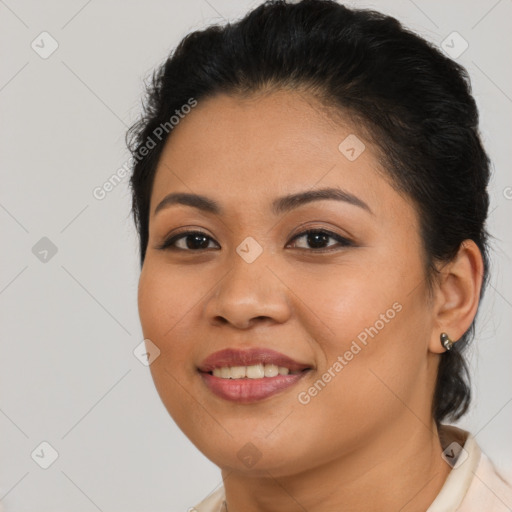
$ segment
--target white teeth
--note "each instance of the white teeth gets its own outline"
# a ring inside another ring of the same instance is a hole
[[[220,367],[220,375],[216,375],[216,376],[220,376],[222,378],[230,378],[231,376],[231,371],[229,367],[222,367],[221,369]],[[214,374],[215,376],[215,371],[218,371],[219,369],[218,368],[214,370]]]
[[[240,379],[245,378],[254,379],[258,379],[266,377],[274,377],[278,375],[288,375],[291,371],[285,367],[280,367],[274,364],[260,364],[248,366],[240,366],[216,368],[213,371],[213,376],[228,379]],[[301,372],[292,372],[296,374]]]
[[[267,377],[273,377],[279,375],[278,366],[273,364],[269,364],[264,366],[264,376]]]
[[[251,379],[256,379],[263,378],[264,376],[264,365],[262,364],[256,364],[258,365],[254,365],[246,367],[246,376]]]
[[[231,372],[231,378],[236,379],[238,379],[246,377],[246,367],[244,366],[236,366],[230,368]]]

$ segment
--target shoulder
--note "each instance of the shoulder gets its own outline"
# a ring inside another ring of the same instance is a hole
[[[222,506],[225,498],[225,494],[224,487],[222,486],[212,493],[203,500],[188,511],[189,512],[223,512]]]

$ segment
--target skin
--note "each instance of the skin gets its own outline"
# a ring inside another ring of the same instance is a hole
[[[158,165],[151,197],[150,236],[139,285],[139,311],[144,336],[158,346],[162,353],[150,366],[155,385],[168,412],[191,441],[222,470],[229,512],[298,511],[424,511],[436,497],[451,468],[441,459],[441,446],[430,410],[441,346],[438,335],[445,331],[456,341],[468,329],[477,310],[483,262],[475,243],[466,240],[454,261],[442,266],[431,297],[428,292],[417,208],[393,188],[379,166],[376,149],[348,119],[331,120],[311,96],[295,91],[280,91],[245,98],[219,95],[200,102],[172,131]],[[236,404],[213,395],[204,384],[196,368],[211,353],[227,348],[270,347],[312,368],[297,385],[258,403]],[[344,354],[363,330],[375,324],[397,302],[401,308],[306,406],[298,402],[298,392],[306,391]],[[372,211],[339,200],[316,200],[278,216],[271,212],[271,202],[279,196],[326,187],[339,187],[363,200]],[[217,215],[177,203],[154,214],[155,206],[170,192],[196,193],[219,202],[224,213]],[[185,237],[176,243],[184,250],[158,249],[168,236],[189,229],[201,230],[209,237],[208,250],[187,249]],[[353,242],[344,247],[333,238],[324,239],[324,252],[318,252],[305,236],[292,240],[309,228],[331,231]],[[349,161],[337,147],[350,134],[356,134],[367,146],[355,161]],[[250,235],[264,250],[250,265],[234,250]],[[237,453],[252,442],[261,458],[248,468]]]

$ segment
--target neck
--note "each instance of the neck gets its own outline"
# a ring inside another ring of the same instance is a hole
[[[333,459],[327,463],[298,474],[274,477],[271,470],[260,472],[257,477],[239,472],[222,471],[226,494],[227,512],[268,512],[278,510],[318,512],[328,510],[336,510],[342,512],[354,512],[364,510],[378,510],[382,512],[424,512],[437,496],[451,469],[441,457],[442,450],[435,422],[427,427],[412,416],[401,429],[393,428],[370,440],[350,454]]]

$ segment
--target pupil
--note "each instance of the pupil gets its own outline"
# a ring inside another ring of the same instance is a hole
[[[190,249],[204,249],[208,247],[208,241],[206,236],[198,234],[194,235],[189,235],[187,238],[187,248]]]
[[[321,247],[326,243],[329,236],[327,234],[323,233],[312,233],[308,235],[308,244],[311,246],[316,248]]]

